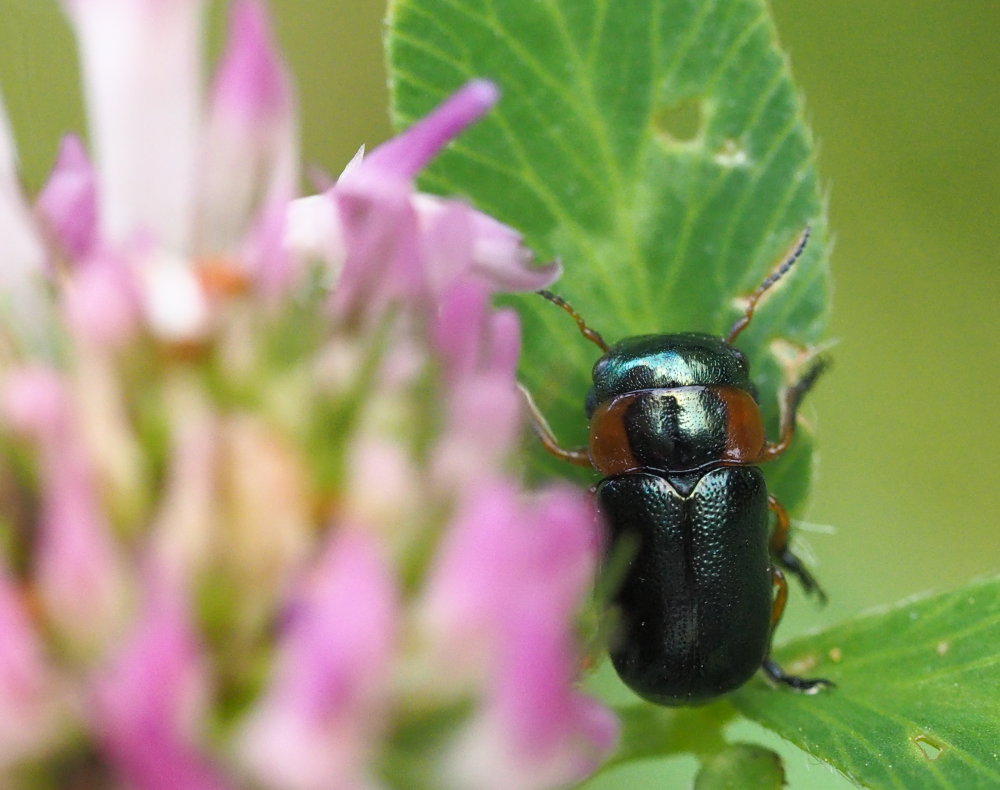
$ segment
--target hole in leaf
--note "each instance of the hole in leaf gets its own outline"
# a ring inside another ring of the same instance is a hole
[[[751,160],[746,150],[739,145],[734,139],[726,139],[714,156],[714,161],[721,166],[728,168],[744,168],[749,166]]]
[[[917,745],[924,757],[931,761],[938,759],[945,749],[945,746],[936,740],[925,734],[919,734],[910,739]]]
[[[704,101],[696,99],[688,99],[674,105],[657,109],[654,113],[653,119],[655,127],[660,134],[674,142],[690,142],[696,139],[701,133],[704,119]]]

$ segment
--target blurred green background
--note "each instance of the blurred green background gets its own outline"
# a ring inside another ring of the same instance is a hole
[[[835,367],[811,398],[819,423],[820,470],[809,511],[798,516],[816,526],[801,530],[832,603],[820,612],[796,594],[781,634],[785,637],[927,589],[945,589],[1000,568],[1000,419],[999,343],[1000,239],[997,231],[1000,202],[1000,5],[994,0],[880,0],[777,0],[771,4],[820,148],[819,168],[830,198],[835,298],[831,331]],[[273,0],[279,38],[291,62],[300,93],[305,159],[336,174],[361,144],[374,145],[390,134],[381,48],[383,5],[371,0]],[[24,178],[31,189],[42,183],[62,131],[83,128],[72,40],[54,1],[0,0],[0,81],[20,149]],[[820,765],[790,765],[792,787],[846,786]]]

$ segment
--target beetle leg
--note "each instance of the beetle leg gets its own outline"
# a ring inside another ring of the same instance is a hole
[[[804,375],[795,383],[783,391],[782,400],[782,415],[780,436],[778,442],[767,442],[757,460],[762,461],[772,460],[787,450],[793,438],[796,426],[798,409],[804,397],[814,385],[820,376],[829,366],[828,360],[821,357],[813,362]]]
[[[809,694],[817,693],[822,687],[835,687],[834,682],[821,678],[804,678],[788,674],[771,658],[769,652],[762,664],[762,669],[772,682],[784,685],[796,691]],[[772,606],[771,625],[771,633],[772,637],[784,611],[787,600],[788,590],[787,581],[779,568],[772,567],[771,572],[773,585],[778,589]]]
[[[772,636],[780,621],[787,603],[788,591],[787,581],[780,569],[773,567],[771,569],[772,584],[777,590],[772,606],[771,620],[770,627]]]
[[[775,515],[775,525],[770,538],[770,553],[783,568],[796,576],[807,593],[816,593],[821,603],[827,603],[827,596],[814,577],[801,561],[790,549],[788,543],[790,527],[790,521],[786,510],[773,495],[768,494],[768,507]]]
[[[833,688],[837,685],[828,679],[820,678],[804,678],[788,674],[772,659],[767,657],[762,665],[762,669],[772,682],[783,684],[796,691],[808,694],[816,694],[822,687]]]
[[[546,450],[559,459],[580,466],[592,466],[588,450],[584,448],[569,450],[561,447],[546,420],[537,407],[527,389],[522,385],[518,384],[528,411],[532,429]]]

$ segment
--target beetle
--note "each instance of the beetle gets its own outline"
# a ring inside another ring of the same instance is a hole
[[[608,652],[619,677],[639,696],[662,705],[698,705],[742,686],[760,668],[771,681],[799,692],[814,693],[832,682],[788,674],[770,657],[771,641],[787,601],[788,587],[782,568],[797,577],[806,591],[826,599],[811,573],[789,547],[789,519],[783,507],[767,490],[759,463],[779,457],[793,442],[799,404],[827,366],[821,358],[784,392],[780,438],[768,442],[746,356],[733,345],[736,337],[747,327],[762,296],[792,268],[810,238],[808,226],[769,276],[747,298],[745,311],[725,337],[698,333],[642,335],[608,345],[565,300],[548,291],[537,292],[571,315],[583,336],[601,348],[584,406],[589,422],[588,448],[564,450],[524,389],[533,429],[547,450],[565,461],[594,468],[604,476],[596,486],[597,506],[608,528],[608,557],[623,556],[624,566],[610,602],[618,611],[617,632]],[[769,511],[774,514],[774,526],[768,535]]]

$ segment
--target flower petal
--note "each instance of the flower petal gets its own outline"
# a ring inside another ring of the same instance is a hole
[[[519,315],[513,309],[500,309],[494,311],[490,318],[490,342],[484,365],[496,375],[511,381],[515,380],[521,345],[521,330]]]
[[[284,226],[283,246],[301,266],[309,262],[321,262],[328,268],[330,281],[335,283],[343,269],[346,256],[344,233],[335,201],[331,194],[324,193],[290,201],[288,205]]]
[[[480,282],[469,281],[452,286],[441,298],[432,329],[434,343],[445,364],[448,381],[452,383],[474,376],[488,376],[504,379],[513,388],[515,384],[515,373],[520,347],[520,323],[517,314],[511,310],[490,311],[487,290]]]
[[[41,441],[50,431],[63,431],[62,424],[66,420],[64,408],[64,394],[59,374],[51,367],[39,365],[15,369],[3,379],[2,396],[2,414],[4,422],[12,431],[23,434],[33,441]]]
[[[25,341],[34,345],[44,344],[46,335],[46,320],[49,316],[42,285],[45,263],[45,257],[40,239],[22,195],[17,176],[15,147],[1,96],[0,97],[0,315],[6,319],[5,323]]]
[[[502,790],[539,790],[579,780],[596,767],[613,745],[617,730],[613,715],[574,689],[577,660],[574,645],[573,617],[594,573],[598,549],[595,515],[581,492],[562,486],[549,489],[532,501],[511,503],[512,491],[500,487],[479,492],[469,511],[460,513],[436,567],[427,603],[432,625],[445,625],[451,654],[475,660],[469,649],[478,635],[481,665],[486,671],[480,682],[485,689],[484,702],[447,756],[444,767],[455,786]]]
[[[298,257],[290,248],[287,240],[292,232],[289,227],[291,204],[298,202],[289,199],[288,195],[277,194],[269,198],[260,206],[256,216],[246,234],[242,257],[248,270],[252,275],[259,291],[268,302],[275,303],[286,294],[295,281],[297,275],[301,273]]]
[[[481,363],[485,341],[487,312],[489,308],[488,295],[483,287],[475,283],[468,282],[455,285],[446,292],[441,300],[432,330],[434,343],[445,365],[446,375],[450,384],[473,375]]]
[[[287,198],[296,188],[298,151],[291,85],[287,72],[274,47],[264,4],[255,0],[240,0],[231,7],[229,41],[214,82],[203,158],[202,209],[199,215],[199,247],[206,252],[219,253],[231,250],[242,236],[251,217],[272,197],[279,194]]]
[[[435,446],[432,461],[433,478],[442,490],[464,491],[500,470],[520,436],[522,398],[509,379],[492,376],[480,376],[457,384],[450,394],[447,421],[441,437]]]
[[[140,245],[145,248],[141,253],[137,246],[133,258],[139,262],[139,282],[144,316],[151,331],[160,339],[177,343],[196,342],[204,338],[210,330],[211,312],[209,301],[202,282],[186,259],[168,254],[160,248]]]
[[[6,381],[4,400],[6,416],[13,426],[28,434],[40,449],[43,487],[35,572],[41,600],[47,614],[64,638],[68,638],[73,647],[85,653],[95,653],[118,627],[125,604],[123,567],[99,502],[85,448],[78,434],[69,399],[62,382],[53,371],[44,368],[18,369]]]
[[[113,244],[127,242],[136,234],[147,234],[176,254],[189,253],[192,229],[201,98],[200,83],[200,20],[205,0],[62,0],[76,33],[83,67],[84,90],[99,184],[100,220],[104,238]]]
[[[155,570],[145,576],[151,580],[143,610],[133,632],[124,646],[94,682],[92,714],[94,728],[114,769],[127,784],[137,790],[223,790],[230,787],[221,774],[202,754],[197,745],[195,727],[205,721],[207,700],[205,672],[200,647],[188,619],[187,604],[180,589],[165,578],[162,572]]]
[[[142,309],[139,283],[123,257],[109,251],[96,253],[80,266],[74,269],[67,280],[63,298],[63,307],[66,318],[75,334],[99,347],[119,348],[131,338],[138,327]]]
[[[456,685],[482,678],[494,668],[505,625],[508,604],[520,594],[517,589],[522,577],[520,543],[515,537],[522,522],[517,489],[507,481],[495,479],[482,481],[465,495],[439,547],[428,576],[420,607],[421,615],[438,659],[448,658],[455,671],[449,681]]]
[[[362,161],[362,165],[341,177],[358,177],[362,174],[410,180],[449,142],[493,107],[499,98],[499,91],[493,83],[485,80],[474,80],[467,83],[426,116],[412,125],[404,132],[378,147]]]
[[[334,315],[350,320],[362,312],[368,315],[380,315],[385,306],[401,298],[419,303],[425,292],[424,273],[422,269],[416,216],[411,204],[408,184],[390,179],[385,181],[353,178],[347,181],[340,181],[330,193],[335,199],[343,233],[346,253],[343,271],[332,296]]]
[[[67,135],[62,140],[55,164],[48,180],[37,199],[36,208],[54,238],[62,249],[73,260],[80,260],[88,256],[94,248],[98,233],[97,222],[97,204],[95,174],[82,142],[76,135]]]
[[[441,200],[415,192],[412,201],[417,213],[424,266],[429,287],[434,295],[440,296],[453,284],[462,280],[473,265],[474,229],[470,209],[460,202]],[[429,204],[435,209],[429,212],[423,208]]]
[[[487,215],[460,202],[415,192],[413,200],[423,233],[424,247],[433,284],[439,293],[445,286],[460,276],[470,276],[495,291],[515,292],[537,290],[548,286],[561,276],[562,268],[557,261],[535,266],[533,254],[524,246],[521,235],[517,231]],[[454,262],[455,255],[460,255],[459,263]]]
[[[617,740],[618,726],[613,713],[573,688],[574,657],[565,622],[552,618],[543,610],[522,613],[509,637],[501,644],[500,669],[484,705],[457,740],[445,762],[445,769],[452,779],[451,785],[484,790],[543,790],[580,781],[595,770],[608,755]]]
[[[547,287],[562,275],[562,266],[557,260],[539,266],[533,264],[533,255],[524,247],[521,235],[508,226],[479,211],[473,211],[473,231],[475,243],[473,254],[473,272],[493,285],[494,290],[509,291],[532,291]]]
[[[43,655],[40,639],[29,619],[22,596],[5,570],[0,568],[0,647],[0,776],[4,768],[23,758],[35,755],[58,735],[57,712],[54,677]]]
[[[246,722],[240,736],[239,751],[245,764],[265,784],[295,790],[354,789],[365,784],[365,764],[382,724],[381,717],[396,629],[397,605],[394,580],[370,534],[355,528],[340,529],[291,607],[273,678],[265,696]]]

